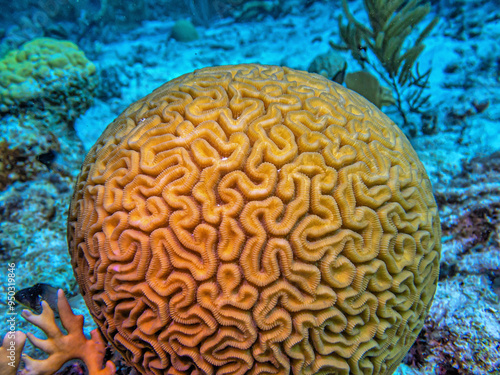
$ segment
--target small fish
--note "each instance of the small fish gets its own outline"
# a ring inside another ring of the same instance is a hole
[[[49,305],[53,311],[57,314],[57,293],[58,289],[51,286],[51,285],[44,283],[38,283],[34,285],[34,286],[20,290],[14,296],[15,300],[23,306],[28,308],[38,314],[42,313],[42,308],[41,303],[44,299]]]
[[[51,149],[50,149],[46,152],[36,156],[36,159],[41,163],[45,165],[49,170],[52,169],[52,165],[59,154],[55,151]]]

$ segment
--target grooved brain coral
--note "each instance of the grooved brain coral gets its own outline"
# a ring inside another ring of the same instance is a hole
[[[420,331],[436,288],[440,249],[440,223],[428,176],[406,137],[381,111],[358,95],[318,75],[273,66],[237,65],[202,69],[170,81],[130,107],[110,124],[85,159],[70,208],[68,239],[73,265],[85,301],[104,334],[137,370],[145,374],[387,374],[393,373]]]

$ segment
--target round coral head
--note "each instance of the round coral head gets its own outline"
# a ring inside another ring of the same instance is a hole
[[[236,65],[201,69],[168,82],[124,111],[105,131],[84,160],[69,212],[68,239],[74,270],[85,301],[102,332],[132,366],[144,374],[391,374],[405,355],[421,329],[436,288],[440,249],[440,221],[427,174],[406,137],[388,117],[361,96],[316,74],[276,66]]]

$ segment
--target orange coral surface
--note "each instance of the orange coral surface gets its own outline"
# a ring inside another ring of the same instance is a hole
[[[87,305],[106,338],[143,374],[390,374],[395,370],[420,331],[435,291],[439,267],[440,222],[427,174],[404,134],[383,113],[359,95],[320,76],[283,67],[255,65],[237,65],[202,69],[172,80],[134,104],[110,124],[85,159],[70,208],[67,236],[74,269]]]

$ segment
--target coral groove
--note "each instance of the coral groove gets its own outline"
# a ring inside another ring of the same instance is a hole
[[[172,80],[134,104],[111,123],[85,159],[70,208],[68,239],[74,269],[87,305],[107,339],[143,374],[390,374],[396,369],[421,329],[436,287],[440,248],[440,224],[427,173],[403,133],[373,105],[355,93],[317,75],[274,66],[238,65],[203,69]]]

